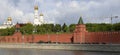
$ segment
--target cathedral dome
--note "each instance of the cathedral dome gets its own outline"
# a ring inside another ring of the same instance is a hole
[[[8,17],[7,21],[12,21],[12,18],[10,17]]]
[[[40,12],[40,16],[43,16],[42,12],[41,14]]]
[[[33,7],[35,8],[33,9],[38,10],[38,6],[37,5]]]

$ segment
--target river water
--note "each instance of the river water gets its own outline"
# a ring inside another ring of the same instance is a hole
[[[95,52],[81,51],[70,51],[56,50],[46,50],[32,49],[0,49],[0,55],[120,55],[120,52]]]

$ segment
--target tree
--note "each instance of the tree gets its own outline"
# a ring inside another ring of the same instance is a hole
[[[66,24],[64,23],[62,27],[62,31],[64,32],[68,32],[69,29],[68,28]]]
[[[13,27],[9,28],[3,29],[0,29],[0,36],[4,36],[13,35],[14,31],[15,33],[15,28]]]
[[[114,32],[115,31],[120,31],[120,23],[117,23],[113,25]]]
[[[54,24],[44,24],[36,26],[36,32],[37,30],[36,34],[41,34],[52,33],[54,30]]]
[[[33,28],[34,28],[32,24],[26,24],[26,25],[20,28],[20,31],[24,34],[32,34],[33,32]]]
[[[71,24],[70,26],[69,24],[69,31],[72,32],[75,30],[75,26],[77,26],[75,24]]]
[[[61,31],[61,25],[60,24],[56,24],[54,28],[54,32],[58,32]]]
[[[91,32],[100,32],[107,31],[111,31],[111,25],[110,24],[100,23],[102,24],[92,23],[87,23],[86,26],[87,26],[87,30]]]

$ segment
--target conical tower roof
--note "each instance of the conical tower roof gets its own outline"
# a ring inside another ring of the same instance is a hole
[[[79,24],[84,24],[82,18],[83,17],[80,17],[78,23]]]

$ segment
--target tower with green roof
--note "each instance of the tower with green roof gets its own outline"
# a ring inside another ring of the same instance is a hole
[[[78,22],[74,31],[74,33],[73,40],[74,38],[74,43],[84,43],[85,42],[85,38],[84,40],[85,36],[86,31],[87,33],[86,26],[83,21],[82,17],[80,17]]]
[[[84,24],[82,18],[83,17],[80,17],[78,23],[79,24]]]

